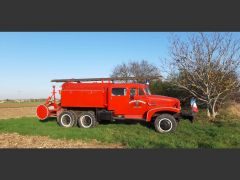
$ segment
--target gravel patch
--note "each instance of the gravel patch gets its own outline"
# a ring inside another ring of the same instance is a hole
[[[95,141],[84,142],[80,140],[68,140],[52,139],[48,137],[44,136],[26,136],[20,135],[17,133],[0,133],[0,148],[22,148],[27,149],[32,148],[36,148],[40,149],[45,148],[49,149],[60,148],[65,148],[63,149],[72,148],[88,148],[113,149],[124,148],[122,145],[118,144],[105,144]]]

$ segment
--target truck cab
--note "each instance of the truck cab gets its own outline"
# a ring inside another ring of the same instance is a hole
[[[175,98],[157,95],[152,95],[149,89],[148,85],[142,84],[114,84],[109,88],[108,99],[109,99],[108,110],[113,111],[115,116],[121,116],[127,119],[145,119],[146,121],[150,121],[153,114],[157,112],[168,112],[172,114],[179,113],[181,108],[180,107],[180,101]]]

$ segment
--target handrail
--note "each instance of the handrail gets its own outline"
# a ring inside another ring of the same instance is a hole
[[[52,82],[74,82],[89,81],[114,81],[121,80],[119,81],[124,80],[148,80],[159,79],[163,77],[161,76],[148,76],[144,77],[120,77],[104,78],[90,78],[74,79],[76,78],[68,79],[54,79],[50,81]]]

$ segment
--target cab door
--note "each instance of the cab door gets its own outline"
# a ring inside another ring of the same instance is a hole
[[[128,106],[128,115],[131,115],[132,117],[139,118],[144,118],[144,115],[147,110],[147,98],[144,90],[140,87],[134,87],[130,88],[130,96]]]
[[[114,112],[114,115],[123,115],[127,114],[128,110],[128,105],[129,101],[128,92],[126,87],[116,86],[109,88],[108,99],[108,110],[110,110]]]

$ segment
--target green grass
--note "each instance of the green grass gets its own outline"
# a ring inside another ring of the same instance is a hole
[[[38,118],[25,118],[4,120],[0,121],[0,132],[16,132],[23,135],[35,135],[48,136],[54,139],[79,139],[87,141],[95,139],[98,141],[106,143],[120,143],[128,148],[240,148],[240,120],[226,121],[222,119],[216,123],[210,123],[203,119],[200,114],[197,121],[192,124],[186,120],[183,120],[179,125],[175,133],[165,134],[160,134],[155,132],[153,127],[149,124],[137,123],[127,123],[129,124],[119,123],[101,124],[92,129],[84,129],[75,127],[69,129],[58,126],[54,118],[46,122],[41,122],[36,119]]]

